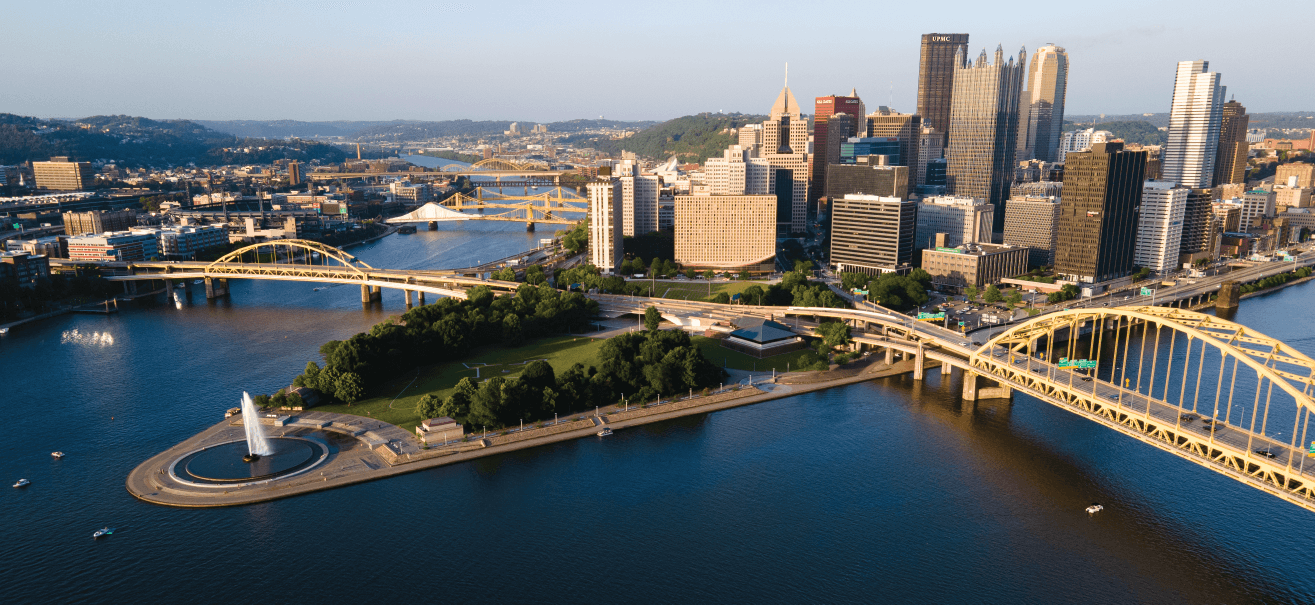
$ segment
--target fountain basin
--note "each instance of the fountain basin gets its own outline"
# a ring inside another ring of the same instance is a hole
[[[263,455],[251,462],[243,461],[248,452],[248,445],[245,440],[226,443],[206,448],[189,454],[180,459],[174,466],[177,477],[185,481],[207,484],[245,483],[272,479],[296,473],[317,464],[328,451],[324,445],[307,439],[284,437],[268,438],[273,454]]]

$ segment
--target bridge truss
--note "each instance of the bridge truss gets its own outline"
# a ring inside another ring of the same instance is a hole
[[[230,252],[207,265],[203,271],[208,275],[240,274],[245,275],[261,275],[313,279],[357,279],[367,282],[370,278],[367,272],[374,268],[343,250],[311,240],[287,239],[249,245]],[[263,262],[267,257],[270,262]]]

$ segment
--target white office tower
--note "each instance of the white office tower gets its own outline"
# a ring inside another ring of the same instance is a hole
[[[944,247],[957,247],[967,243],[990,243],[994,218],[994,206],[984,199],[968,197],[938,196],[925,199],[918,206],[915,248],[931,248],[936,246],[935,234],[941,233],[946,234]]]
[[[1220,74],[1208,72],[1208,61],[1184,61],[1178,63],[1167,141],[1162,150],[1162,179],[1180,184],[1190,188],[1206,188],[1211,186],[1222,121],[1222,111],[1225,100],[1225,87],[1220,84]]]
[[[622,209],[622,186],[619,180],[608,180],[588,183],[589,201],[589,246],[590,262],[604,272],[613,272],[621,263],[623,254]]]
[[[614,175],[621,186],[622,222],[623,235],[627,237],[642,235],[658,230],[658,199],[661,186],[659,177],[655,175],[641,175],[638,163],[633,160],[624,160],[614,167]]]
[[[1262,218],[1275,215],[1277,197],[1275,193],[1263,190],[1257,189],[1245,192],[1240,200],[1231,200],[1240,203],[1242,207],[1239,225],[1241,232],[1260,227]]]
[[[724,151],[722,157],[709,158],[704,165],[704,176],[710,195],[764,195],[770,193],[770,167],[766,159],[752,157],[750,148],[746,148],[739,145],[732,145]]]
[[[1188,200],[1191,189],[1169,181],[1145,181],[1143,188],[1134,259],[1136,265],[1161,274],[1171,272],[1177,265],[1182,237],[1183,221]]]
[[[1019,133],[1017,138],[1018,160],[1037,159],[1048,162],[1058,161],[1060,137],[1063,123],[1068,65],[1068,56],[1064,48],[1048,43],[1035,51],[1030,64],[1027,89],[1023,91],[1019,106]]]

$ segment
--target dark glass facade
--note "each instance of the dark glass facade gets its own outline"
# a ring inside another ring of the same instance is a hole
[[[953,76],[956,52],[964,57],[968,57],[969,34],[945,34],[933,33],[922,35],[921,40],[918,92],[917,114],[921,116],[923,126],[929,126],[941,132],[948,132],[954,84]]]
[[[875,155],[883,155],[888,156],[887,165],[904,165],[901,161],[901,142],[896,138],[856,138],[841,142],[839,164],[852,164],[857,162],[857,158]]]
[[[838,164],[830,166],[828,170],[825,195],[833,201],[849,194],[862,194],[907,199],[909,187],[908,167],[902,166],[881,166],[859,163],[861,164]]]
[[[1147,153],[1143,151],[1124,151],[1121,143],[1097,143],[1088,151],[1067,154],[1059,221],[1055,266],[1056,273],[1075,277],[1081,282],[1098,283],[1126,276],[1133,272],[1136,234],[1138,224]]]

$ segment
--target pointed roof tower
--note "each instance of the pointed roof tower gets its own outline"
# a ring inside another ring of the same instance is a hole
[[[799,118],[801,114],[800,107],[797,101],[788,86],[788,64],[786,64],[786,77],[784,87],[771,107],[770,118],[775,119],[784,115],[788,115],[795,118]]]

